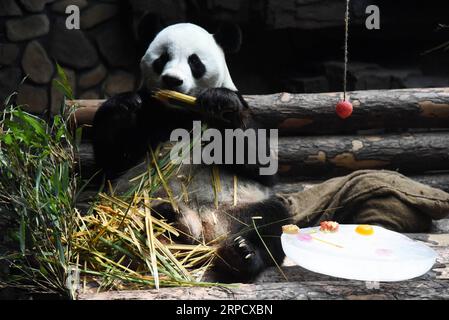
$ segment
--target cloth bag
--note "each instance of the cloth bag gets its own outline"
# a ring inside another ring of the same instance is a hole
[[[287,194],[283,193],[278,194],[286,203],[293,218],[293,222],[301,227],[316,226],[322,221],[331,220],[347,224],[365,224],[380,225],[394,231],[408,233],[429,231],[432,225],[432,221],[449,216],[449,194],[441,190],[414,181],[396,172],[384,170],[358,170],[346,176],[334,178],[300,192]]]

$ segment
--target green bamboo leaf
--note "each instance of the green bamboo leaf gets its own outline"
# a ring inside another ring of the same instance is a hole
[[[20,251],[24,257],[25,254],[26,244],[25,245],[26,238],[25,240],[26,234],[26,225],[25,220],[26,208],[23,208],[22,215],[21,213],[20,219],[19,238],[20,247]]]
[[[81,143],[82,135],[83,131],[81,126],[79,127],[75,130],[75,146],[79,147]]]
[[[35,185],[36,201],[39,202],[39,195],[40,183],[42,175],[42,160],[40,160],[37,169],[35,181]]]
[[[13,142],[13,138],[11,134],[5,134],[1,137],[0,138],[1,140],[8,145],[12,144]]]
[[[53,79],[53,84],[62,92],[64,93],[65,97],[72,100],[74,99],[73,92],[71,87],[67,76],[63,68],[57,63],[56,62],[57,73],[61,81],[57,79]]]
[[[39,120],[33,116],[27,114],[20,110],[17,110],[17,117],[23,120],[24,121],[34,129],[35,133],[44,137],[48,136],[47,135],[45,130],[46,124],[40,118]]]
[[[56,247],[58,254],[59,258],[59,262],[61,266],[67,265],[66,264],[65,253],[65,251],[62,245],[60,235],[56,233],[55,234]]]

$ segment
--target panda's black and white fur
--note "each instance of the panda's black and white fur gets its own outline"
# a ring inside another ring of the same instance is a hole
[[[109,178],[113,179],[116,188],[126,190],[130,179],[145,169],[145,162],[138,164],[144,159],[149,147],[154,147],[169,140],[170,133],[177,128],[191,129],[193,120],[201,120],[220,130],[228,128],[259,128],[251,114],[244,99],[238,92],[232,80],[225,60],[224,51],[236,51],[240,45],[241,37],[239,30],[233,26],[224,27],[217,33],[211,34],[201,27],[191,24],[183,23],[170,26],[159,32],[148,48],[141,61],[142,87],[136,92],[120,94],[107,100],[96,113],[94,121],[94,148],[96,160]],[[247,281],[252,279],[266,267],[274,264],[272,257],[280,264],[284,256],[280,243],[281,225],[288,223],[289,216],[287,208],[283,201],[271,193],[267,177],[258,176],[257,165],[237,165],[219,168],[221,191],[218,195],[218,208],[214,204],[215,197],[211,184],[211,168],[203,165],[183,165],[181,170],[170,182],[170,186],[179,203],[179,212],[175,212],[171,205],[164,203],[154,206],[154,210],[173,222],[188,235],[181,240],[189,242],[199,240],[207,242],[220,238],[218,257],[215,262],[217,281]],[[171,109],[153,97],[151,91],[157,88],[166,88],[198,97],[196,106],[201,112],[192,113],[187,110]],[[238,175],[237,205],[234,205],[234,174]],[[180,195],[187,184],[189,196],[187,200]],[[263,239],[263,243],[253,226],[254,222]],[[263,219],[252,220],[255,215]],[[271,257],[265,246],[270,250]]]

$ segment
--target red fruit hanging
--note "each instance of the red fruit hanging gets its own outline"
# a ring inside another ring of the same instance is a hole
[[[344,62],[343,85],[343,92],[344,94],[343,101],[339,101],[336,106],[336,113],[341,119],[345,119],[351,116],[353,110],[353,106],[350,102],[346,100],[347,92],[347,82],[348,56],[348,49],[349,27],[349,21],[350,17],[349,10],[350,0],[346,0],[345,24],[345,35],[344,58]]]
[[[345,119],[352,115],[353,110],[353,106],[351,102],[344,100],[346,101],[340,101],[337,103],[336,110],[337,115],[342,119]]]

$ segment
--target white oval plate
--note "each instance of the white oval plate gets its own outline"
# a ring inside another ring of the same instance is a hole
[[[311,271],[341,278],[366,281],[401,281],[417,277],[428,272],[435,263],[437,255],[435,251],[422,243],[413,240],[401,234],[373,225],[374,233],[368,236],[359,234],[355,230],[358,225],[340,225],[338,231],[334,233],[326,233],[319,231],[319,227],[301,229],[298,235],[282,234],[281,239],[283,249],[287,257],[294,261],[298,265]]]

